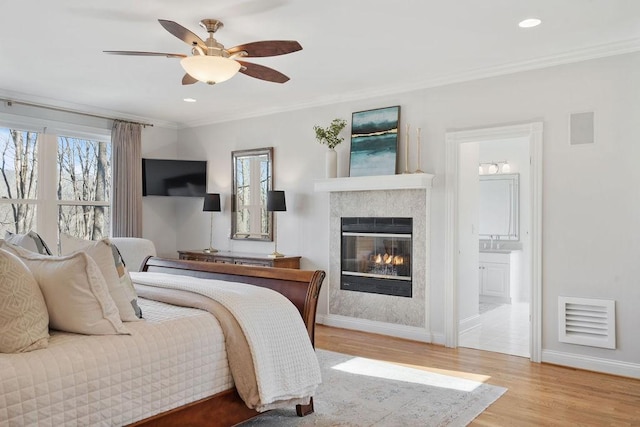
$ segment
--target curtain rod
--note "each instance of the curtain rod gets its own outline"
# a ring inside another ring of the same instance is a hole
[[[4,98],[0,98],[0,101],[6,102],[7,106],[11,107],[14,104],[33,107],[74,114],[97,118],[118,121],[126,122],[140,125],[144,127],[153,127],[154,125],[150,123],[137,122],[129,120],[121,119],[112,117],[89,113],[79,111],[75,110],[52,106],[16,100]]]

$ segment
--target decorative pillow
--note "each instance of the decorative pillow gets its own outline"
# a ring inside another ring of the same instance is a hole
[[[121,320],[126,321],[137,321],[143,316],[137,302],[137,295],[130,279],[128,271],[125,268],[117,248],[107,239],[96,241],[84,240],[61,232],[60,238],[61,250],[62,255],[66,255],[79,251],[84,251],[94,260],[100,269],[105,279],[110,293],[118,308]]]
[[[89,255],[83,252],[78,252],[64,257],[45,256],[31,252],[0,240],[0,247],[4,248],[18,256],[26,265],[32,273],[42,292],[48,311],[50,328],[59,330],[90,335],[130,334],[121,320],[115,303],[109,293],[107,285],[98,266]]]
[[[0,353],[9,353],[26,352],[47,347],[49,338],[48,327],[49,319],[44,299],[40,289],[34,277],[24,263],[15,255],[0,248]]]
[[[53,255],[42,238],[34,231],[30,231],[26,234],[16,234],[6,231],[5,234],[5,240],[10,243],[14,245],[19,246],[28,250],[34,252],[44,255]]]

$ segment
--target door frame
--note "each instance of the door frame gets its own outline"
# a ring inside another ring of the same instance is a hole
[[[445,257],[444,318],[445,346],[454,348],[458,346],[458,257],[459,253],[458,240],[458,167],[460,145],[464,143],[487,141],[512,138],[528,138],[530,161],[530,201],[531,235],[530,278],[531,282],[530,317],[530,359],[534,362],[541,362],[542,330],[542,179],[543,122],[533,122],[524,124],[446,132],[445,175]]]

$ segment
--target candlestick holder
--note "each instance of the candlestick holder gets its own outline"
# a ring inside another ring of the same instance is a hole
[[[422,171],[420,167],[421,161],[421,145],[420,147],[421,142],[421,138],[420,136],[421,132],[421,128],[417,128],[417,140],[416,144],[417,154],[417,168],[415,172],[416,173],[424,173],[424,171]]]
[[[411,173],[409,169],[409,138],[410,140],[409,131],[409,124],[407,124],[406,127],[406,133],[405,154],[405,169],[403,173],[405,174],[409,174]]]

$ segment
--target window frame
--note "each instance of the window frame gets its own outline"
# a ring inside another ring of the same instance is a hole
[[[0,200],[2,204],[23,203],[36,204],[35,228],[44,240],[52,247],[57,247],[58,237],[58,213],[60,206],[108,206],[110,215],[112,211],[111,200],[107,202],[69,200],[57,200],[57,164],[58,136],[61,136],[107,142],[111,144],[111,130],[102,128],[70,123],[62,123],[50,120],[5,114],[0,112],[0,127],[15,129],[23,131],[38,132],[37,150],[38,172],[37,170],[38,190],[37,199],[8,199]],[[113,177],[110,185],[113,190]]]

